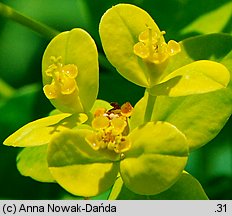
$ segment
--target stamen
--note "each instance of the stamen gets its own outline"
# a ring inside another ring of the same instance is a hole
[[[86,138],[87,141],[94,150],[106,149],[114,152],[118,154],[129,150],[131,146],[131,143],[128,137],[126,136],[127,132],[126,128],[128,127],[128,118],[131,114],[133,108],[129,102],[127,102],[120,107],[118,104],[114,106],[114,108],[107,111],[106,109],[102,108],[98,109],[94,114],[94,118],[92,122],[92,126],[95,132]]]

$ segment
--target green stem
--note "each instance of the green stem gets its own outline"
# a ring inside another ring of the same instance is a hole
[[[16,11],[10,7],[2,3],[0,3],[0,16],[2,16],[15,21],[27,27],[49,39],[49,40],[56,36],[59,32],[48,26],[44,24],[34,20]]]
[[[40,22],[34,20],[18,12],[12,8],[2,3],[0,3],[0,16],[10,19],[31,29],[32,30],[42,35],[49,40],[50,40],[58,34],[60,33],[60,32]],[[111,70],[111,66],[104,56],[100,54],[99,55],[99,61],[100,65],[106,69]]]
[[[153,111],[154,105],[156,100],[156,96],[152,96],[152,95],[148,93],[148,98],[145,112],[144,119],[144,123],[147,122],[151,121],[151,119]]]
[[[13,96],[14,90],[10,85],[9,85],[1,79],[0,80],[0,99],[3,98],[7,98],[11,96],[12,94]]]

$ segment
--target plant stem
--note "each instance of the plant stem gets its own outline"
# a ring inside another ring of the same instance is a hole
[[[145,112],[144,119],[144,123],[147,122],[151,121],[151,119],[153,111],[154,105],[156,100],[156,96],[153,96],[147,92],[148,94],[148,98]]]
[[[34,20],[16,11],[10,7],[2,3],[0,3],[0,16],[2,16],[15,21],[25,26],[42,35],[45,37],[50,40],[51,39],[59,33],[59,32],[48,26],[44,24]]]
[[[14,89],[9,85],[1,79],[0,80],[0,99],[3,98],[7,98],[11,96],[14,92]]]

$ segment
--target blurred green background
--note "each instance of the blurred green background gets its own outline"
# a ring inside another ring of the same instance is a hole
[[[114,4],[121,3],[131,3],[141,7],[150,13],[161,29],[166,31],[166,39],[174,39],[178,41],[190,36],[219,32],[232,33],[232,0],[153,0],[134,0],[126,1],[106,0],[17,0],[1,0],[6,4],[23,14],[48,25],[59,31],[69,30],[76,27],[80,27],[88,31],[96,42],[100,53],[100,88],[98,98],[121,103],[129,101],[134,105],[143,95],[143,89],[123,79],[106,60],[103,53],[98,32],[98,24],[103,13]],[[58,199],[73,198],[57,185],[37,182],[28,177],[21,176],[16,167],[16,156],[20,149],[11,147],[6,147],[2,145],[3,140],[9,135],[23,125],[33,120],[46,116],[53,108],[42,92],[41,73],[41,61],[43,53],[50,40],[19,24],[0,16],[0,144],[0,199]],[[232,199],[232,117],[217,137],[204,147],[192,153],[187,166],[187,170],[200,181],[210,199]]]

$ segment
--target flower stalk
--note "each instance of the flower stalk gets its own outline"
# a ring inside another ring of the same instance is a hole
[[[14,92],[14,91],[13,87],[12,87],[1,79],[0,80],[0,98],[7,98],[11,96]]]
[[[150,121],[152,116],[153,110],[157,96],[154,96],[149,93],[148,94],[148,98],[145,111],[144,119],[144,123],[148,122]]]

